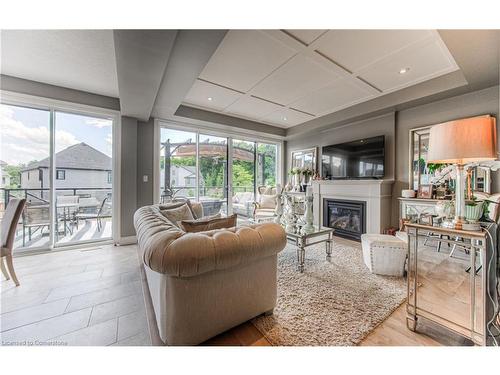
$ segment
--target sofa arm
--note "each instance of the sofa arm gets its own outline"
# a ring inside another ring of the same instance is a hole
[[[282,227],[274,223],[265,223],[245,227],[186,234],[171,242],[163,253],[163,260],[154,262],[157,267],[152,267],[155,271],[178,277],[190,277],[216,270],[221,270],[249,263],[257,259],[275,255],[286,247],[286,236]]]

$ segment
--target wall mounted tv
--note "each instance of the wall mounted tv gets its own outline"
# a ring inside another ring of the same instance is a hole
[[[383,135],[334,145],[326,146],[322,148],[322,177],[328,179],[380,179],[384,177],[385,145],[385,138]]]

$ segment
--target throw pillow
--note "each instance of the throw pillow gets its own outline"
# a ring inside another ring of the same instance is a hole
[[[191,199],[185,198],[175,198],[171,204],[176,205],[181,205],[185,202],[188,206],[192,214],[194,219],[195,219],[199,218],[194,209],[190,200]]]
[[[176,223],[183,220],[193,220],[194,218],[192,212],[189,207],[187,203],[181,203],[183,204],[177,207],[164,209],[160,209],[161,214],[167,218],[170,222],[176,226],[180,226]]]
[[[186,232],[191,233],[213,230],[218,229],[231,228],[236,226],[237,220],[237,216],[236,214],[226,217],[220,217],[220,214],[218,214],[219,217],[213,217],[205,218],[194,220],[183,220],[179,223],[179,227]]]
[[[275,195],[261,195],[260,198],[260,208],[267,208],[274,209],[276,206],[276,200],[277,196]]]

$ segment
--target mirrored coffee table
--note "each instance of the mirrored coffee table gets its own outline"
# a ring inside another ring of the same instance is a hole
[[[297,252],[298,270],[302,273],[304,272],[305,252],[305,248],[316,244],[325,243],[326,254],[326,258],[328,261],[331,257],[333,238],[334,229],[330,228],[321,228],[315,227],[314,232],[306,234],[286,232],[287,241],[297,247]]]

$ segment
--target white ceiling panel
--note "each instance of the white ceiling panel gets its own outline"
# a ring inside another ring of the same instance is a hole
[[[283,127],[289,127],[294,126],[313,119],[315,117],[310,115],[294,110],[287,108],[283,108],[266,116],[262,119],[263,121]]]
[[[256,86],[251,92],[257,96],[281,104],[285,105],[300,97],[305,95],[313,90],[317,90],[331,83],[340,76],[330,70],[328,70],[311,59],[302,55],[297,55]]]
[[[240,91],[246,92],[275,69],[285,62],[297,52],[291,48],[262,32],[255,30],[231,30],[227,34],[223,41],[202,72],[200,78]]]
[[[245,96],[240,99],[227,108],[225,112],[239,116],[242,116],[253,120],[257,120],[268,115],[273,112],[274,112],[283,108],[276,104],[250,96]]]
[[[410,44],[423,39],[432,35],[431,30],[331,30],[319,39],[316,48],[320,52],[350,71],[355,71],[382,58],[391,53]]]
[[[187,95],[184,101],[185,103],[194,105],[198,107],[202,107],[213,110],[221,111],[232,104],[242,96],[242,94],[235,91],[212,84],[201,80],[197,80]]]
[[[191,93],[186,102],[238,117],[259,121],[282,127],[290,127],[345,108],[453,71],[459,68],[436,30],[293,30],[235,30],[229,32],[200,75],[201,79],[220,85],[208,85],[197,94]],[[207,103],[206,98],[219,96],[220,86],[240,92],[242,96],[218,106],[213,103]],[[401,68],[410,68],[407,74],[400,74]]]
[[[1,73],[7,75],[73,89],[115,97],[119,97],[114,45],[112,30],[1,30]]]
[[[373,96],[369,91],[349,79],[340,79],[330,86],[323,88],[308,95],[291,104],[290,107],[292,107],[311,114],[319,115],[331,112],[340,107],[345,107]]]
[[[295,38],[300,41],[306,45],[310,44],[320,36],[327,30],[302,29],[296,29],[294,30],[286,30],[286,32],[293,36]]]
[[[418,83],[452,71],[457,69],[456,64],[450,58],[449,52],[443,46],[440,40],[433,39],[423,45],[411,46],[376,63],[359,72],[359,74],[362,78],[384,91],[394,90],[400,88]],[[400,70],[410,68],[405,74],[400,74]]]

